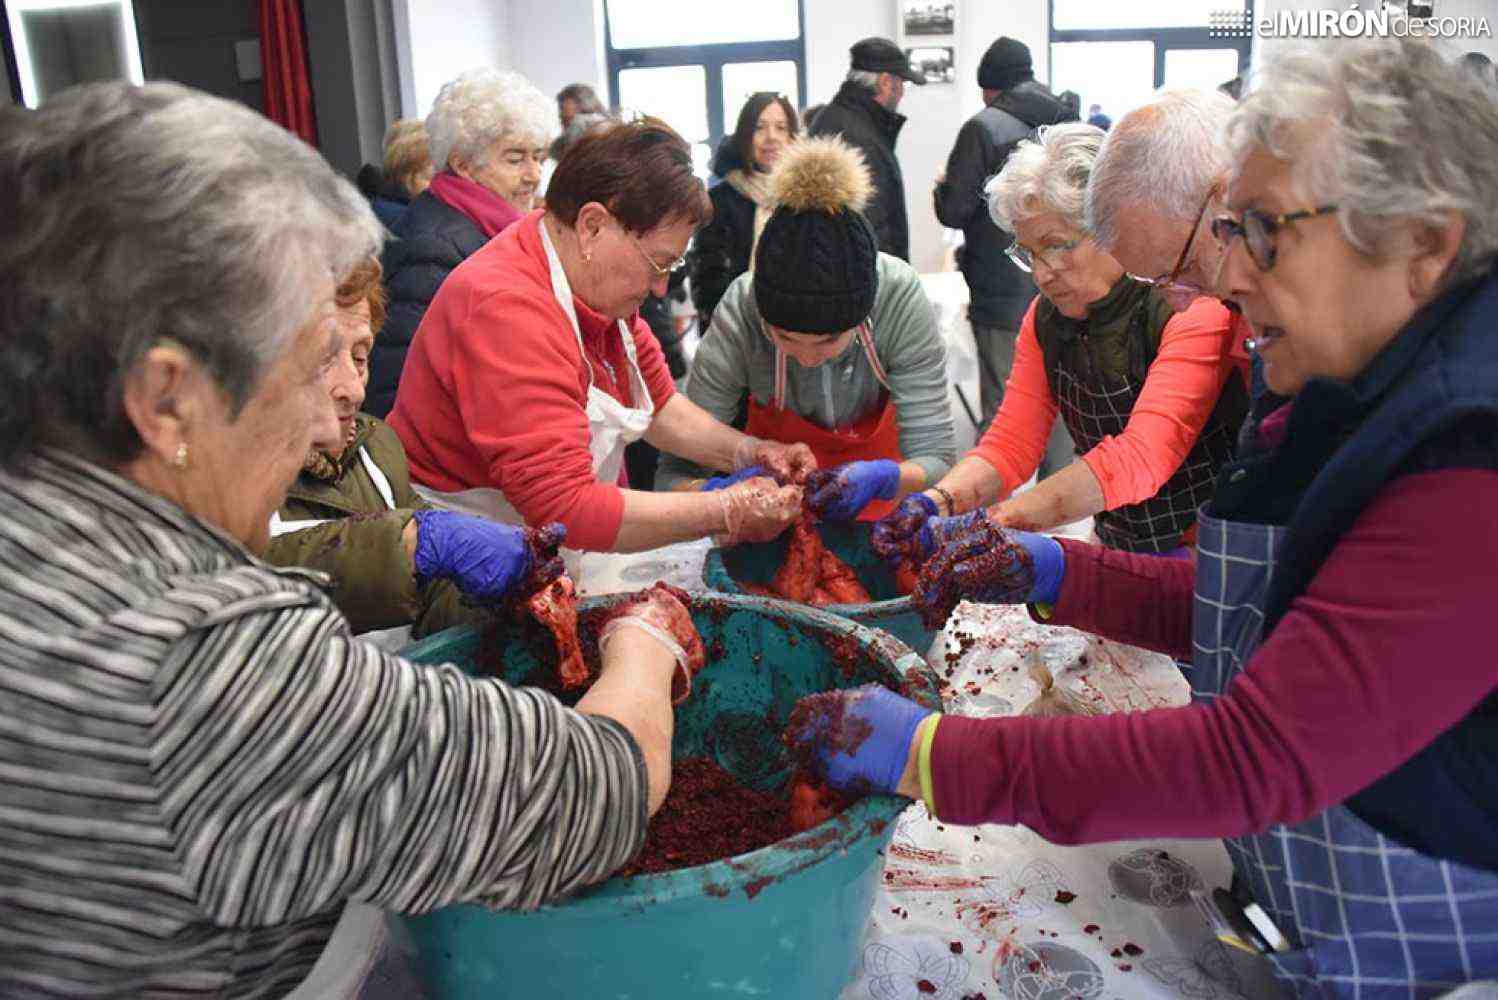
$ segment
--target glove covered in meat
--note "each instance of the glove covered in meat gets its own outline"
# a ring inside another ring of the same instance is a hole
[[[813,471],[806,479],[806,503],[809,510],[826,520],[845,521],[857,517],[869,503],[876,499],[892,500],[898,492],[900,484],[900,467],[897,462],[886,459],[848,462],[833,469]]]
[[[940,627],[962,599],[998,604],[1054,602],[1060,589],[1065,567],[1063,550],[1053,538],[1039,534],[1002,528],[981,512],[974,522],[946,538],[922,570],[913,600],[928,627]]]
[[[747,480],[716,492],[722,504],[725,527],[725,538],[728,543],[771,541],[801,517],[803,492],[800,486],[778,486],[773,479],[761,477]]]
[[[690,695],[692,678],[704,667],[706,660],[705,648],[688,611],[689,596],[676,588],[659,582],[616,605],[601,626],[599,641],[600,652],[621,629],[631,628],[649,635],[670,652],[677,661],[677,669],[672,688],[672,704],[680,704]]]

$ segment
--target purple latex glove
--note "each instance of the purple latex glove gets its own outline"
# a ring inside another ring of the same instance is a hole
[[[701,489],[704,493],[723,489],[745,480],[768,475],[762,465],[754,465],[727,475],[708,478]]]
[[[793,757],[814,774],[836,789],[858,793],[896,793],[907,763],[910,745],[919,723],[933,712],[878,685],[871,684],[855,688],[818,693],[802,698],[793,710],[783,738]]]
[[[417,542],[414,559],[417,576],[422,579],[443,578],[452,580],[465,594],[482,601],[498,601],[507,597],[517,584],[527,580],[534,559],[533,546],[528,538],[541,534],[479,517],[444,510],[422,510],[414,515],[417,522]],[[556,532],[547,528],[548,538]]]
[[[938,508],[934,500],[922,493],[908,495],[893,512],[874,524],[871,534],[871,549],[892,566],[906,561],[917,566],[925,561],[948,540],[971,528],[985,513],[980,509],[964,514],[947,517],[938,517]]]
[[[806,479],[806,505],[812,512],[827,520],[844,521],[853,519],[874,499],[892,500],[898,493],[900,482],[900,465],[891,459],[849,462],[831,469],[813,471]]]
[[[981,512],[974,524],[947,537],[923,568],[913,599],[928,627],[943,623],[961,599],[997,604],[1055,602],[1065,573],[1064,551],[1056,540],[1046,535],[1002,528]]]

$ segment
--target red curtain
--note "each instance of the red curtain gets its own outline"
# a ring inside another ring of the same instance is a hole
[[[318,140],[308,66],[306,40],[301,0],[259,0],[259,20],[263,76],[262,93],[266,116],[316,147]]]

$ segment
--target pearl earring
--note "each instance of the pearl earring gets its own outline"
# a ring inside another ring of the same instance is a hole
[[[179,469],[185,469],[188,464],[188,447],[186,443],[182,441],[177,448],[173,460],[173,465]]]

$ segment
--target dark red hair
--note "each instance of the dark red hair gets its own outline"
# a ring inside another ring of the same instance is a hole
[[[592,128],[570,145],[551,178],[545,197],[547,211],[569,227],[575,226],[579,212],[588,202],[598,202],[608,209],[630,233],[645,234],[668,222],[687,221],[697,228],[711,220],[712,208],[704,186],[694,173],[690,146],[663,121],[645,116],[635,121]]]

